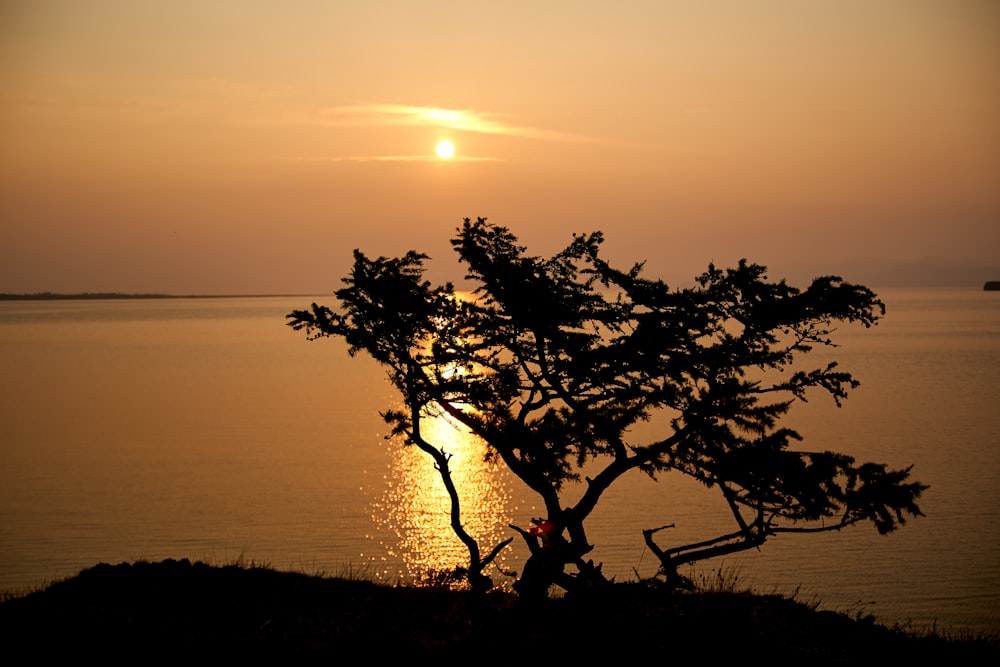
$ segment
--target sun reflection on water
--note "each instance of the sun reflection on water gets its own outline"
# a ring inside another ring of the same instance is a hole
[[[372,518],[387,553],[400,562],[400,571],[384,570],[383,575],[414,582],[433,573],[453,570],[457,566],[468,567],[468,552],[451,528],[449,496],[431,458],[414,446],[404,446],[400,439],[393,438],[389,443],[390,449],[384,491],[372,502]],[[464,427],[445,416],[435,416],[422,422],[422,433],[427,440],[451,455],[450,469],[461,500],[462,522],[467,532],[478,541],[483,555],[511,534],[508,525],[517,509],[513,506],[508,473],[498,465],[485,460],[486,444]],[[496,565],[505,570],[510,554],[501,552]],[[496,570],[488,572],[499,583]]]

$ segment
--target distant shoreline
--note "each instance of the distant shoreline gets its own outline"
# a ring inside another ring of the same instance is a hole
[[[37,293],[0,293],[0,301],[33,301],[56,300],[142,300],[165,299],[221,299],[283,297],[308,298],[329,297],[330,293],[310,294],[281,293],[267,294],[182,294],[148,293],[96,292],[66,293],[39,292]],[[987,281],[979,288],[984,291],[1000,291],[1000,281]],[[925,286],[929,288],[948,288],[954,286]],[[876,291],[885,288],[876,286]]]
[[[40,292],[42,293],[22,294],[0,293],[0,301],[27,301],[50,300],[91,300],[132,299],[206,299],[239,298],[284,297],[304,297],[313,295],[287,294],[227,294],[193,295],[180,295],[151,293],[145,294],[93,292],[73,293],[62,293]]]

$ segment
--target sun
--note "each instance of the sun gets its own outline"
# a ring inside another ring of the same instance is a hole
[[[450,159],[454,154],[454,145],[449,141],[440,141],[436,147],[436,152],[439,157],[443,159]]]

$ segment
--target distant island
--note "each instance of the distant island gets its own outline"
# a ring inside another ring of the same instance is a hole
[[[166,298],[175,298],[170,295],[160,294],[138,294],[98,292],[94,293],[87,292],[83,293],[66,294],[47,292],[24,294],[10,294],[8,293],[0,294],[0,300],[58,300],[81,299],[143,299]]]
[[[987,281],[983,286],[984,291],[1000,291],[1000,281]]]
[[[230,298],[251,298],[264,297],[303,296],[303,295],[269,294],[227,294],[205,295],[177,295],[153,293],[134,293],[100,292],[66,293],[39,292],[41,293],[22,294],[0,293],[0,301],[25,300],[60,300],[137,299],[187,299]]]

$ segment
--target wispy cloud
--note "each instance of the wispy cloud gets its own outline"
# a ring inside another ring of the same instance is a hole
[[[1,101],[9,113],[16,112],[26,118],[70,118],[75,122],[100,122],[134,124],[167,124],[194,121],[217,124],[221,127],[310,127],[327,128],[390,127],[438,128],[451,131],[559,142],[595,142],[601,139],[517,123],[507,114],[466,109],[452,109],[429,106],[381,103],[325,106],[291,88],[258,86],[221,79],[181,80],[161,83],[157,86],[123,92],[100,80],[85,81],[56,76],[45,81],[45,85],[5,92]],[[382,156],[276,157],[280,160],[308,162],[402,162],[441,161],[435,154]],[[499,158],[457,154],[449,159],[454,162],[500,162]]]
[[[307,125],[337,127],[390,126],[438,127],[456,131],[564,142],[595,142],[592,137],[513,123],[507,114],[463,109],[451,109],[428,106],[377,103],[340,106],[321,106],[291,88],[258,86],[222,79],[206,79],[184,80],[162,83],[156,88],[123,93],[101,80],[84,81],[55,75],[45,80],[42,88],[36,85],[23,90],[4,91],[4,107],[14,107],[29,115],[55,115],[72,113],[75,118],[101,118],[135,123],[150,122],[170,122],[191,119],[242,125],[263,126]]]
[[[500,114],[422,106],[391,104],[365,104],[323,108],[310,111],[308,115],[285,120],[292,123],[322,125],[332,127],[375,127],[398,126],[446,128],[453,131],[567,142],[595,141],[583,136],[532,127],[509,122],[507,116]],[[289,161],[312,162],[425,162],[442,161],[435,154],[422,155],[384,156],[348,156],[301,158],[281,158]],[[456,155],[447,160],[455,162],[499,162],[499,158]]]
[[[315,121],[325,124],[348,126],[419,126],[438,127],[461,131],[547,140],[577,142],[593,140],[579,135],[537,128],[508,122],[506,115],[468,110],[447,109],[432,107],[392,104],[369,104],[328,108],[318,112]]]
[[[455,155],[445,160],[435,155],[426,155],[390,156],[347,156],[325,157],[282,157],[277,159],[292,162],[334,163],[341,162],[462,162],[494,162],[503,161],[499,158]]]

